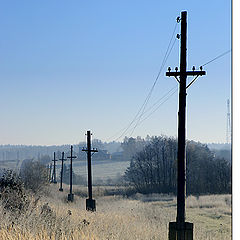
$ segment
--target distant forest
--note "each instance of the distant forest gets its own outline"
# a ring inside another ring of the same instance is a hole
[[[114,142],[106,143],[96,139],[92,141],[92,147],[99,149],[98,153],[93,155],[93,159],[99,160],[118,161],[129,161],[130,165],[126,170],[124,176],[119,176],[118,181],[133,186],[137,192],[146,193],[171,193],[176,194],[177,153],[177,139],[164,136],[148,136],[144,138],[139,137],[135,138],[126,138],[121,142]],[[186,148],[186,164],[187,194],[208,194],[231,193],[231,168],[232,164],[231,157],[231,146],[226,144],[222,145],[214,144],[203,144],[199,142],[187,141]],[[16,170],[20,170],[24,168],[24,164],[31,162],[35,162],[47,167],[52,161],[54,152],[56,152],[56,159],[61,159],[61,152],[65,152],[65,156],[70,156],[70,145],[54,146],[15,146],[7,145],[5,146],[0,146],[0,158],[2,163],[0,170],[6,168],[5,166],[11,166]],[[74,146],[74,155],[76,155],[78,161],[86,161],[86,155],[81,148],[86,147],[85,143],[80,143]],[[73,176],[75,183],[81,184],[85,184],[83,177],[74,173]],[[69,176],[69,168],[64,165],[64,182],[68,184]]]
[[[70,154],[70,145],[55,145],[51,146],[17,145],[0,145],[0,161],[32,159],[38,160],[47,155],[51,158],[53,158],[53,153],[56,152],[58,157],[60,157],[61,152],[65,152],[65,154]],[[112,142],[106,143],[94,138],[91,145],[101,151],[100,152],[102,159],[106,158],[108,159],[111,154],[118,152],[122,152],[121,143],[119,142]],[[82,151],[83,147],[86,147],[86,143],[83,142],[76,145],[73,145],[74,153],[78,158],[80,160],[86,159],[85,155]],[[93,156],[97,158],[97,155]]]
[[[103,142],[97,139],[93,139],[92,146],[100,150],[99,154],[92,157],[95,158],[99,157],[103,160],[108,159],[122,161],[130,161],[133,155],[140,150],[150,141],[151,137],[147,136],[145,139],[140,137],[134,138],[125,138],[123,142]],[[61,158],[60,157],[61,152],[65,152],[65,154],[70,154],[70,145],[37,146],[31,145],[0,145],[0,161],[9,161],[31,159],[39,160],[44,157],[49,156],[50,159],[53,158],[53,152],[57,152],[57,157]],[[206,144],[209,148],[217,157],[227,159],[225,160],[231,161],[231,144],[223,144],[209,143],[211,144]],[[87,146],[85,142],[82,142],[76,145],[73,145],[74,153],[78,158],[78,160],[82,160],[86,159],[86,155],[82,152],[82,148]]]

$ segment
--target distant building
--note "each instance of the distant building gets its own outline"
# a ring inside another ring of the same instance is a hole
[[[93,155],[93,159],[98,160],[109,160],[111,159],[111,155],[109,154],[107,150],[98,150],[98,152]]]

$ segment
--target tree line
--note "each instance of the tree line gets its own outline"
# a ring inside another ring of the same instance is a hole
[[[52,158],[53,156],[53,152],[57,152],[56,153],[59,157],[60,158],[63,151],[66,153],[70,152],[70,146],[71,145],[68,144],[64,145],[43,146],[25,145],[0,145],[0,161],[13,160],[33,159],[32,158],[39,160],[44,156],[48,155],[48,156]],[[102,142],[101,140],[97,139],[93,139],[92,144],[93,147],[98,149],[99,150],[106,150],[110,153],[118,152],[122,150],[121,148],[121,144],[122,143],[113,141],[114,142]],[[75,153],[78,157],[82,157],[81,156],[85,157],[85,155],[82,151],[82,148],[86,146],[86,142],[79,142],[78,144],[74,145],[73,144]]]
[[[141,149],[131,156],[130,166],[125,173],[125,178],[130,184],[134,186],[137,191],[143,193],[171,193],[176,194],[177,174],[177,139],[164,136],[152,137],[146,140],[140,139],[125,139],[123,145],[123,149],[127,149],[128,143],[129,141],[129,146],[132,150],[134,141],[138,142],[137,147]],[[198,142],[191,141],[187,141],[186,148],[186,178],[187,182],[186,187],[186,191],[187,195],[193,194],[197,195],[202,194],[214,194],[231,193],[231,163],[225,159],[220,157],[216,157],[214,153],[205,145]],[[138,146],[141,142],[141,147]]]

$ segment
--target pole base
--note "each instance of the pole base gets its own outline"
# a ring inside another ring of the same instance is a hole
[[[96,201],[93,199],[86,199],[86,210],[91,211],[96,211]]]
[[[62,193],[63,189],[64,188],[59,188],[59,192],[60,190]]]
[[[68,194],[68,201],[69,201],[73,202],[74,198],[74,194]]]
[[[182,223],[173,222],[169,222],[169,240],[193,240],[193,223],[186,222]]]

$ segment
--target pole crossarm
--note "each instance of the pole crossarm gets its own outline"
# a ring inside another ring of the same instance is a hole
[[[78,158],[75,156],[71,156],[66,158],[72,159],[73,158]]]
[[[174,76],[174,77],[178,76],[182,76],[184,74],[186,76],[201,76],[206,75],[206,72],[204,71],[187,71],[186,73],[176,72],[166,72],[166,76],[171,77],[169,76]]]
[[[206,72],[204,71],[187,71],[186,73],[176,72],[178,71],[174,72],[169,72],[171,71],[167,72],[166,71],[166,76],[170,77],[171,76],[175,77],[175,78],[178,82],[180,85],[180,80],[176,77],[181,76],[179,77],[184,76],[196,76],[186,87],[186,89],[192,85],[196,80],[199,76],[207,75],[206,74]]]
[[[93,149],[89,151],[91,152],[98,152],[98,150],[93,148]],[[89,150],[85,148],[83,148],[82,151],[88,152]]]
[[[62,158],[58,160],[64,161],[68,160],[66,159]]]

